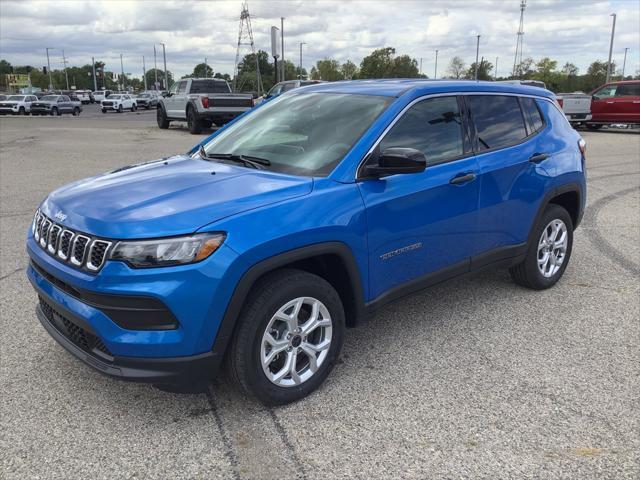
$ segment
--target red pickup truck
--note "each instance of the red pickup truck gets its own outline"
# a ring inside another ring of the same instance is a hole
[[[636,80],[628,81],[611,82],[600,87],[592,92],[592,102],[591,107],[592,119],[586,126],[591,129],[598,129],[607,124],[640,124],[640,81]]]

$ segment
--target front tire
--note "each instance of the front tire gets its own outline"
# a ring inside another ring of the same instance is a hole
[[[51,111],[51,115],[53,116],[57,116],[61,115],[57,107],[53,107]]]
[[[26,111],[24,107],[20,107],[19,110],[18,114],[22,116],[26,115]]]
[[[587,123],[586,126],[588,130],[595,131],[599,130],[604,126],[601,124],[593,124]]]
[[[170,122],[167,118],[164,108],[158,106],[157,111],[157,123],[159,128],[162,129],[167,129],[169,128]]]
[[[80,111],[79,107],[74,107],[73,112],[73,116],[78,116],[80,115]]]
[[[101,109],[101,110],[103,114],[106,114],[107,112],[108,111],[104,108]]]
[[[119,113],[123,113],[123,107],[121,103],[118,107],[117,112]]]
[[[344,338],[345,324],[344,310],[339,295],[331,285],[321,277],[297,269],[284,269],[263,277],[253,288],[242,311],[226,357],[227,371],[231,380],[247,394],[267,405],[281,405],[301,399],[319,387],[329,374],[339,356]]]
[[[131,112],[135,112],[137,109],[137,107],[134,103],[131,107]]]
[[[532,238],[525,258],[521,263],[510,268],[511,277],[519,285],[536,290],[542,290],[552,287],[562,276],[568,265],[572,251],[573,237],[573,222],[567,211],[559,205],[551,204],[546,207],[542,216],[535,226]]]

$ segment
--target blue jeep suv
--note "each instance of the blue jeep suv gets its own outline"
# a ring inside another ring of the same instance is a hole
[[[585,204],[585,143],[569,124],[549,91],[531,87],[481,82],[402,80],[372,80],[321,84],[296,89],[258,107],[219,130],[185,154],[123,168],[62,187],[49,195],[38,208],[26,241],[30,261],[27,274],[39,297],[37,315],[44,328],[68,351],[97,370],[114,377],[149,382],[166,389],[201,388],[223,367],[244,392],[267,404],[284,404],[309,394],[323,382],[340,354],[346,329],[385,303],[439,282],[489,266],[508,267],[515,282],[531,289],[548,289],[562,277],[570,259],[574,231],[580,222]]]

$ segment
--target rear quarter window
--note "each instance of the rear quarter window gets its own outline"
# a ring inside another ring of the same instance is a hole
[[[476,129],[479,149],[484,150],[506,147],[515,144],[527,137],[523,114],[519,104],[518,97],[514,96],[488,95],[469,95],[467,99]]]
[[[531,134],[537,132],[543,128],[544,122],[538,107],[535,99],[527,97],[521,97],[520,100],[524,115],[528,123],[529,133]]]
[[[616,92],[616,96],[640,96],[640,83],[636,84],[625,84],[619,85]]]

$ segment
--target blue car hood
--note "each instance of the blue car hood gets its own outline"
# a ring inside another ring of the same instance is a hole
[[[70,184],[51,193],[41,207],[42,211],[51,218],[65,226],[98,236],[115,239],[160,237],[192,233],[203,226],[229,216],[245,211],[310,193],[313,187],[313,179],[279,174],[263,170],[253,170],[233,165],[205,161],[184,156],[179,156],[140,165],[128,167]]]

